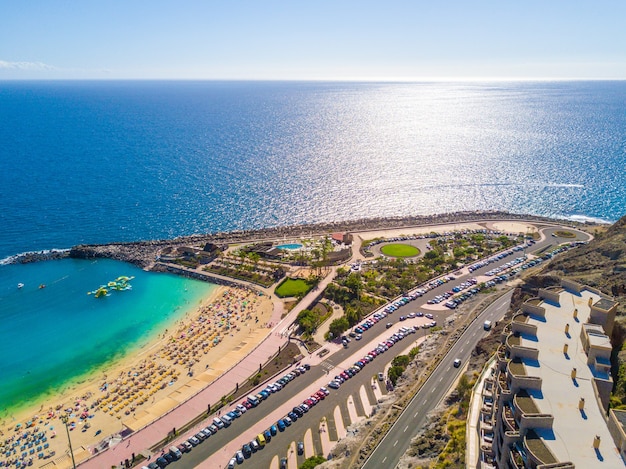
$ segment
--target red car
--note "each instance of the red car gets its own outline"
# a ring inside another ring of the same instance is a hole
[[[241,406],[242,404],[247,409],[251,409],[253,407],[251,403],[250,403],[246,400],[245,400],[241,402]]]
[[[324,400],[326,396],[325,395],[322,391],[319,391],[314,394],[317,399],[320,400]]]

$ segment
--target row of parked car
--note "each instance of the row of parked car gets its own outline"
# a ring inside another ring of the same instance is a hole
[[[243,444],[241,450],[238,450],[228,463],[228,469],[233,469],[236,465],[244,462],[244,460],[250,458],[252,454],[265,447],[278,432],[283,432],[306,413],[320,401],[325,399],[331,392],[326,388],[322,386],[318,391],[314,393],[300,404],[295,406],[287,415],[280,419],[248,443]],[[297,442],[297,451],[300,456],[304,451],[304,446],[303,442]],[[280,469],[286,469],[286,458],[280,459]]]
[[[369,363],[375,359],[378,355],[385,352],[397,342],[409,335],[417,332],[417,326],[402,326],[398,332],[393,334],[386,340],[378,344],[377,347],[372,350],[361,359],[356,361],[353,365],[337,375],[328,383],[328,387],[334,389],[338,389],[343,383],[357,374]]]
[[[512,248],[506,251],[504,251],[487,259],[477,262],[473,264],[468,267],[469,272],[472,272],[493,263],[506,257],[512,255],[516,252],[522,251],[524,248],[530,245],[528,242],[524,245],[519,245]]]
[[[243,401],[220,417],[214,417],[209,425],[178,445],[172,447],[161,455],[153,462],[141,469],[156,469],[163,468],[181,458],[183,453],[190,452],[193,448],[201,443],[220,430],[229,426],[238,418],[248,410],[257,406],[272,394],[279,391],[291,381],[310,369],[310,365],[305,364],[295,368],[295,369],[279,379],[275,382],[269,384],[263,389],[256,394],[251,394]],[[243,452],[240,459],[237,454],[232,460],[242,463],[244,459],[244,454]],[[250,446],[250,455],[252,450]],[[258,449],[257,445],[254,450]]]

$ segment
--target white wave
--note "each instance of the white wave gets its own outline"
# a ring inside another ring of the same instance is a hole
[[[553,187],[572,188],[583,188],[584,190],[585,186],[583,184],[565,183],[547,183],[542,186],[547,187]]]
[[[615,223],[615,219],[614,221],[608,220],[597,217],[593,217],[582,215],[563,215],[562,218],[582,223],[606,224],[611,224]],[[561,218],[560,216],[556,218]]]
[[[20,262],[20,260],[26,257],[35,255],[43,257],[53,254],[60,254],[65,253],[70,251],[70,249],[57,249],[53,248],[53,249],[37,251],[30,251],[24,252],[10,256],[0,260],[0,265],[6,265],[18,263]]]

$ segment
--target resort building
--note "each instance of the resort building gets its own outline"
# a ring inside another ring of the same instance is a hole
[[[353,235],[349,233],[337,232],[331,234],[331,239],[337,243],[340,244],[351,245],[353,241]]]
[[[481,411],[477,428],[480,444],[479,468],[611,468],[623,467],[626,454],[626,412],[609,410],[609,398],[613,383],[610,371],[610,337],[618,304],[595,289],[564,279],[561,286],[539,290],[539,296],[526,301],[504,329],[502,343],[497,352],[493,371],[481,390]]]

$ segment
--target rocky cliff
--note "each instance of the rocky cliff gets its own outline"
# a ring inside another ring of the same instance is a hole
[[[626,303],[626,215],[604,232],[599,234],[589,244],[570,251],[559,256],[548,264],[544,272],[573,279],[581,283],[593,286],[615,297],[620,303],[622,311],[626,311],[624,307]]]

